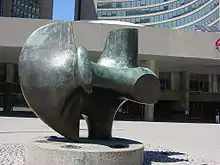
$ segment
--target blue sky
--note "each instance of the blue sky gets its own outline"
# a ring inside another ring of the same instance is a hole
[[[53,13],[53,19],[56,20],[73,20],[74,16],[74,6],[75,0],[54,0]]]

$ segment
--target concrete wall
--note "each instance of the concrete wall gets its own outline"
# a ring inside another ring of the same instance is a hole
[[[158,60],[162,60],[165,66],[167,62],[172,62],[172,60],[176,60],[185,64],[188,63],[202,65],[204,64],[209,65],[214,65],[219,66],[220,52],[217,51],[215,47],[215,42],[220,36],[218,33],[208,33],[192,31],[184,32],[186,31],[180,30],[164,29],[144,27],[139,27],[139,59],[147,59],[149,58]],[[0,18],[0,47],[22,47],[28,36],[36,29],[41,26],[51,22],[52,21],[44,20],[18,19],[13,18]],[[80,22],[74,22],[75,37],[77,45],[82,45],[88,48],[89,51],[96,52],[101,52],[104,46],[106,36],[110,30],[117,28],[127,27],[129,26],[113,25],[103,24],[99,24]]]
[[[207,33],[191,31],[187,32],[181,30],[161,29],[145,27],[146,28],[139,27],[139,57],[141,60],[152,59],[156,59],[156,66],[159,71],[167,71],[171,72],[176,71],[182,71],[186,70],[190,72],[199,73],[205,73],[220,74],[220,54],[216,49],[214,45],[216,39],[220,37],[219,33]],[[17,63],[18,58],[22,46],[30,34],[35,30],[43,25],[53,22],[48,20],[34,20],[28,19],[6,18],[0,18],[0,63]],[[76,44],[85,46],[89,51],[94,60],[99,56],[104,46],[106,35],[107,37],[109,31],[118,28],[122,28],[122,26],[116,25],[97,24],[91,23],[76,22],[74,25]],[[195,93],[190,92],[190,101],[220,101],[220,96],[218,93]],[[160,100],[181,100],[180,91],[173,91],[162,91],[161,94]],[[174,85],[173,88],[177,88]]]
[[[53,11],[53,0],[41,0],[40,3],[40,18],[43,19],[52,19]]]
[[[97,0],[77,0],[79,5],[78,4],[78,8],[75,9],[78,10],[79,13],[77,21],[78,20],[96,20],[98,19],[97,14]]]

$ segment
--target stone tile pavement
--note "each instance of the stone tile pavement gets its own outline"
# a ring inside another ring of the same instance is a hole
[[[118,137],[133,139],[144,143],[146,148],[145,155],[146,160],[144,165],[161,164],[173,164],[177,165],[180,164],[213,165],[220,164],[220,124],[198,124],[176,123],[165,123],[147,122],[115,121],[113,128],[113,136]],[[42,136],[59,135],[56,133],[37,118],[20,118],[0,117],[0,164],[6,165],[8,164],[15,165],[22,165],[24,150],[24,146],[27,142],[30,139],[37,136]],[[84,120],[81,121],[80,134],[82,136],[87,136],[87,127]]]

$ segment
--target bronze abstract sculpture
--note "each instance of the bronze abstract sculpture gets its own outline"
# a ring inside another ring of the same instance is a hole
[[[97,63],[95,63],[89,60],[89,53],[86,48],[81,46],[77,48],[75,42],[72,22],[56,22],[41,27],[31,34],[24,45],[19,60],[19,74],[22,91],[28,104],[39,118],[56,131],[65,137],[69,139],[77,141],[79,137],[79,124],[81,114],[88,124],[89,138],[94,139],[108,139],[112,137],[112,126],[115,115],[118,109],[128,100],[143,104],[152,104],[156,102],[159,96],[160,90],[160,86],[158,78],[152,70],[145,68],[137,67],[138,47],[138,30],[131,28],[116,29],[109,32],[103,52]]]

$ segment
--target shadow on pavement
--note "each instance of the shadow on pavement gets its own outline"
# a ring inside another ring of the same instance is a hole
[[[54,133],[54,131],[52,130],[50,131],[0,131],[0,134],[8,134],[21,133]],[[82,131],[87,131],[87,129],[79,129]]]
[[[10,112],[8,113],[4,112],[0,112],[0,116],[3,117],[17,117],[24,118],[22,117],[27,118],[37,118],[37,116],[32,112],[22,112],[16,111],[18,112]]]
[[[144,155],[144,161],[145,159],[144,165],[150,165],[154,162],[163,163],[167,163],[184,162],[188,162],[188,160],[187,159],[175,158],[171,156],[177,156],[175,157],[182,155],[184,156],[186,154],[178,152],[163,151],[165,152],[161,151],[149,151],[145,150]]]

